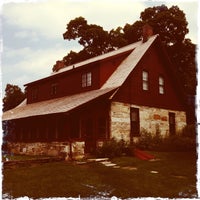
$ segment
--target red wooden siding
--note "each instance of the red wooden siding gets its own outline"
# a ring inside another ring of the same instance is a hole
[[[130,52],[127,52],[104,60],[99,62],[92,63],[82,67],[77,68],[49,77],[36,81],[27,85],[27,103],[32,103],[50,99],[55,98],[66,96],[91,90],[98,89],[102,86],[115,70],[125,57],[127,57]],[[92,82],[91,86],[86,87],[82,87],[82,75],[91,72],[92,76]],[[52,86],[57,88],[53,89],[54,93],[52,90]]]
[[[128,53],[125,53],[119,56],[115,56],[115,58],[112,58],[100,63],[100,87],[102,86],[111,75],[117,68],[120,64],[130,53],[131,52],[126,52]]]
[[[169,63],[164,60],[163,56],[159,54],[157,47],[154,45],[148,50],[142,60],[138,64],[115,96],[114,100],[124,102],[145,106],[157,107],[169,109],[184,110],[184,106],[180,96],[178,96],[178,92],[174,87],[177,83],[171,78],[172,74],[167,70]],[[147,91],[143,90],[142,85],[143,87],[142,72],[144,71],[148,72],[149,89]],[[164,94],[159,94],[159,76],[164,77]]]
[[[61,97],[78,93],[83,92],[90,90],[97,89],[99,88],[99,66],[98,62],[97,64],[93,64],[83,68],[79,68],[68,71],[61,74],[56,75],[49,78],[43,79],[27,86],[27,97],[28,101],[26,102],[30,103],[37,102],[50,99],[55,98]],[[92,74],[92,82],[91,86],[82,88],[82,75],[87,72],[91,72]],[[36,87],[38,91],[38,93],[37,98],[33,99],[32,97],[32,93]],[[52,85],[56,85],[57,89],[56,94],[52,94]]]

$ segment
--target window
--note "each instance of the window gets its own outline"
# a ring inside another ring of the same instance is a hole
[[[58,85],[59,84],[55,83],[51,85],[51,95],[56,95],[57,93]]]
[[[89,72],[82,75],[82,87],[86,87],[91,86],[92,82],[92,76],[91,72]]]
[[[36,100],[38,97],[38,88],[34,88],[32,91],[32,100]]]
[[[142,77],[143,85],[142,86],[143,90],[147,91],[149,89],[149,85],[148,80],[149,82],[148,78],[149,80],[149,75],[147,71],[143,71],[142,73]]]
[[[134,137],[140,136],[140,122],[139,109],[137,108],[132,108],[131,106],[130,113],[131,129],[131,133],[130,137],[131,135],[131,141],[133,138]]]
[[[169,113],[169,134],[171,135],[175,135],[176,131],[175,115],[175,113],[171,112],[169,112]]]
[[[164,94],[164,78],[160,76],[159,79],[159,94]]]

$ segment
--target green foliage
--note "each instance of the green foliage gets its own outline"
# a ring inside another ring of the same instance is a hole
[[[160,133],[159,125],[156,129],[156,133],[155,135],[149,132],[144,129],[141,132],[141,134],[137,143],[133,145],[127,143],[123,140],[117,141],[114,137],[110,140],[104,142],[102,147],[98,147],[96,152],[96,156],[99,157],[107,157],[111,158],[118,157],[124,155],[133,155],[133,150],[135,147],[144,150],[156,151],[173,152],[179,151],[182,152],[191,151],[195,151],[196,149],[196,127],[193,125],[189,125],[184,128],[181,132],[176,135],[171,136],[167,137],[163,137]]]
[[[186,126],[180,134],[179,132],[179,134],[167,137],[162,137],[159,132],[159,134],[153,135],[145,130],[141,133],[141,137],[140,137],[138,142],[136,145],[136,147],[142,149],[142,150],[161,151],[171,152],[180,151],[195,151],[196,149],[196,136],[195,138],[196,133],[194,127],[192,126]]]
[[[66,31],[63,35],[64,39],[71,40],[78,40],[79,44],[83,46],[83,50],[77,53],[72,51],[66,56],[64,58],[65,65],[70,65],[83,60],[100,55],[101,54],[109,52],[109,51],[114,49],[110,44],[110,37],[108,32],[106,31],[100,26],[93,24],[88,24],[86,20],[82,17],[79,17],[72,20],[67,24]],[[119,33],[117,29],[118,35]]]
[[[184,137],[176,135],[168,138],[164,138],[162,146],[158,147],[160,148],[160,151],[195,151],[196,149],[196,144],[195,140],[188,137]]]
[[[141,135],[139,139],[138,143],[136,143],[136,147],[137,147],[143,150],[157,150],[161,143],[162,143],[162,139],[160,134],[159,133],[155,135],[154,135],[151,133],[145,130],[144,129],[141,133]]]
[[[21,91],[21,88],[16,85],[8,84],[7,85],[5,91],[5,97],[3,99],[3,111],[6,111],[15,107],[21,103],[25,98],[25,94]]]
[[[188,94],[195,95],[196,93],[197,78],[196,77],[197,71],[195,58],[196,54],[196,45],[193,44],[190,39],[185,39],[184,41],[179,43],[175,43],[174,45],[168,46],[166,48],[169,55],[172,61],[177,67],[174,69],[177,77],[179,77],[180,80],[186,93]]]
[[[187,23],[185,15],[183,11],[178,8],[178,6],[173,6],[169,8],[164,5],[160,5],[162,6],[157,6],[148,8],[146,9],[141,13],[140,17],[143,21],[148,23],[153,27],[154,31],[154,32],[159,34],[163,43],[166,45],[172,45],[178,43],[176,42],[181,42],[184,40],[185,36],[188,32]]]
[[[104,142],[102,147],[98,147],[96,151],[96,156],[99,157],[105,157],[112,158],[116,157],[121,156],[127,152],[128,146],[125,142],[124,140],[117,141],[115,138],[113,138],[109,140]]]
[[[126,24],[123,29],[124,33],[124,37],[127,41],[129,45],[130,44],[138,41],[142,39],[142,27],[143,27],[145,23],[144,22],[139,20],[140,21],[137,21],[131,25],[130,24]]]

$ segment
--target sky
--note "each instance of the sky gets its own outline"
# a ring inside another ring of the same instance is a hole
[[[63,34],[66,30],[66,25],[73,19],[80,16],[84,17],[88,22],[88,24],[96,24],[109,31],[118,27],[119,26],[123,27],[127,23],[132,24],[137,20],[139,20],[140,14],[146,8],[164,4],[169,7],[176,4],[186,15],[186,19],[188,22],[189,34],[185,37],[191,39],[193,43],[197,44],[198,38],[197,18],[198,14],[198,0],[178,1],[158,1],[114,0],[36,0],[38,1],[30,0],[23,1],[15,0],[4,0],[0,2],[1,10],[0,36],[1,62],[1,84],[3,96],[6,84],[8,83],[16,85],[23,89],[24,84],[40,79],[51,74],[53,65],[55,64],[57,60],[62,60],[71,50],[78,51],[82,48],[76,41],[68,41],[63,39]]]

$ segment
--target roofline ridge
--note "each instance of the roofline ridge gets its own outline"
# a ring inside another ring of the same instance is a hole
[[[63,68],[62,68],[56,72],[51,72],[53,73],[49,76],[51,76],[64,72],[72,69],[80,67],[87,64],[91,64],[90,63],[98,61],[111,56],[117,55],[119,53],[123,53],[127,51],[132,50],[138,46],[137,44],[141,43],[144,41],[140,40],[139,41],[132,43],[117,49],[100,55],[84,60],[67,66]],[[160,35],[158,34],[154,34],[156,35],[151,36],[149,39],[153,37],[156,37]],[[71,68],[69,69],[67,70],[67,68]]]
[[[132,50],[134,49],[137,43],[141,42],[142,41],[137,41],[137,42],[130,44],[120,48],[103,54],[90,58],[87,59],[73,64],[67,66],[63,68],[62,68],[56,72],[52,72],[51,75],[55,75],[72,69],[80,67],[84,65],[92,63],[109,57],[112,56],[117,55],[119,53],[123,53],[127,51]]]

